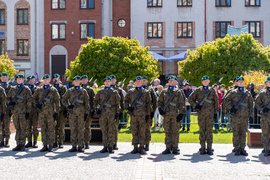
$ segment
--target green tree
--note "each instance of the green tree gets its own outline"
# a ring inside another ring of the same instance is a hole
[[[105,37],[101,39],[88,38],[88,43],[81,46],[81,51],[74,61],[70,62],[70,71],[68,68],[66,71],[66,75],[70,80],[76,75],[80,75],[80,76],[85,74],[89,77],[93,77],[93,79],[97,79],[97,84],[103,84],[103,79],[107,76],[114,74],[118,81],[122,81],[125,77],[127,81],[129,80],[133,80],[136,76],[141,75],[145,75],[151,78],[157,75],[157,60],[154,60],[152,55],[148,54],[148,47],[142,47],[136,39],[135,40],[126,38],[116,37]]]
[[[13,64],[14,61],[9,58],[7,54],[4,54],[0,56],[0,73],[5,72],[7,72],[10,78],[13,77],[11,76],[15,74],[19,71],[17,70],[16,70]]]
[[[191,52],[189,49],[187,59],[178,63],[180,67],[179,74],[181,78],[190,80],[190,83],[194,85],[201,85],[200,81],[203,75],[209,75],[212,85],[220,78],[223,77],[222,83],[228,86],[232,85],[232,80],[235,76],[244,75],[245,72],[251,71],[262,70],[269,71],[270,67],[268,51],[270,52],[268,47],[264,48],[262,44],[255,40],[251,34],[243,34],[242,32],[241,36],[233,35],[234,36],[227,35],[222,39],[219,38],[214,41],[205,43],[198,47]]]

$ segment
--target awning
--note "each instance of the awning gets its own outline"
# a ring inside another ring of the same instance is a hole
[[[187,51],[183,52],[174,56],[173,56],[167,59],[170,60],[174,60],[178,61],[185,60],[187,57]]]
[[[149,54],[153,53],[152,54],[155,60],[158,59],[158,61],[160,61],[169,60],[167,58],[156,53],[155,52],[149,51]]]

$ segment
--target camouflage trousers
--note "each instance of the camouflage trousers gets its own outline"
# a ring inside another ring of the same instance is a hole
[[[1,128],[2,130],[2,140],[1,138],[2,142],[4,139],[8,141],[10,137],[11,132],[10,131],[10,127],[11,117],[9,117],[9,110],[7,110],[5,114]]]
[[[149,119],[146,125],[145,136],[145,144],[149,144],[151,140],[151,129],[153,120],[149,118]]]
[[[234,124],[235,120],[234,122],[234,117],[230,116],[230,123],[232,131],[234,131],[234,126],[235,122]],[[234,136],[232,137],[233,147],[235,147],[235,145]]]
[[[25,118],[25,114],[13,114],[13,121],[16,131],[15,139],[17,143],[18,144],[25,145],[27,133],[26,131],[27,127],[27,120]]]
[[[176,122],[176,117],[177,115],[174,116],[170,115],[165,115],[164,118],[163,125],[165,133],[165,142],[166,148],[171,148],[171,146],[174,147],[178,147],[179,139],[179,129],[181,122]]]
[[[145,115],[141,114],[143,115],[136,115],[138,116],[131,115],[130,126],[131,126],[131,130],[133,138],[132,141],[132,145],[138,145],[138,144],[142,147],[144,146],[145,142],[145,135],[146,125],[147,127],[145,120]]]
[[[69,122],[71,133],[70,140],[71,138],[72,146],[79,146],[83,147],[84,145],[84,133],[85,129],[84,114],[75,114],[73,111],[73,113],[69,115]]]
[[[30,113],[30,116],[28,120],[27,121],[27,135],[28,141],[32,141],[32,136],[34,137],[34,141],[36,142],[38,137],[39,132],[38,131],[38,116],[36,111],[34,109],[34,111]]]
[[[43,112],[39,114],[39,121],[41,128],[42,141],[44,145],[48,145],[48,144],[52,146],[54,142],[55,138],[55,122],[53,118],[53,113],[51,113]]]
[[[120,119],[118,119],[115,123],[115,140],[114,144],[117,144],[118,138],[118,128],[120,123]]]
[[[85,143],[90,143],[91,139],[91,124],[92,120],[90,114],[89,114],[86,121],[85,120],[85,125],[84,140]]]
[[[63,144],[63,143],[65,139],[65,123],[66,125],[67,118],[64,117],[63,111],[60,111],[57,117],[57,119],[55,127],[55,143],[58,143],[56,142]]]
[[[2,140],[2,129],[1,127],[0,130],[0,143]],[[0,126],[2,127],[2,122],[0,120]]]
[[[246,142],[246,134],[248,126],[248,117],[234,117],[232,124],[233,136],[233,145],[235,149],[245,148]]]
[[[213,138],[213,132],[214,118],[214,114],[202,114],[198,116],[198,121],[200,133],[199,137],[201,148],[205,148],[205,144],[207,141],[207,149],[211,149],[212,148]]]
[[[102,114],[100,117],[100,125],[102,133],[102,144],[105,146],[109,145],[111,147],[115,144],[116,140],[115,138],[115,134],[117,130],[116,127],[115,114]]]
[[[270,120],[265,118],[266,117],[262,117],[261,121],[262,137],[262,144],[265,150],[266,149],[270,149],[270,136],[269,138],[270,130]]]

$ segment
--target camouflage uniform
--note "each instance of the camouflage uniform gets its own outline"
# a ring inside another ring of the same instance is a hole
[[[102,144],[105,146],[113,147],[114,143],[115,145],[116,139],[115,132],[117,131],[116,126],[116,121],[119,116],[118,116],[116,120],[115,116],[119,115],[120,109],[120,97],[117,91],[112,88],[109,89],[111,90],[103,89],[99,90],[96,95],[94,101],[94,107],[97,108],[104,102],[108,94],[110,94],[110,96],[108,100],[107,99],[107,104],[111,105],[111,107],[107,107],[106,105],[103,106],[105,110],[101,109],[100,110],[102,111],[100,117],[100,125],[102,133]]]
[[[0,117],[1,115],[6,113],[6,107],[7,109],[6,104],[6,94],[4,89],[0,86],[0,103],[1,101],[0,108]],[[0,130],[0,140],[2,140],[2,129],[1,127]],[[2,120],[0,123],[2,128],[2,122],[3,123]]]
[[[16,103],[11,111],[13,115],[13,122],[15,126],[16,130],[16,134],[15,139],[18,145],[24,146],[26,141],[27,133],[27,121],[25,117],[25,114],[28,113],[30,114],[32,106],[32,98],[31,91],[27,86],[23,85],[22,90],[19,95],[22,98],[18,98],[16,99],[17,103]],[[10,103],[18,92],[19,88],[18,86],[12,86],[7,95],[7,103]]]
[[[91,139],[91,126],[92,116],[91,118],[90,114],[93,114],[94,110],[94,106],[93,102],[94,104],[95,93],[93,89],[89,86],[82,85],[84,86],[82,86],[87,92],[89,97],[89,101],[90,111],[88,116],[85,122],[85,126],[84,141],[86,144],[90,143]]]
[[[42,141],[44,146],[48,145],[52,147],[55,140],[55,121],[53,117],[54,113],[59,113],[60,105],[60,100],[59,102],[60,97],[58,92],[56,88],[55,88],[50,85],[50,89],[48,94],[45,99],[39,113],[38,114],[38,118],[41,128]],[[45,86],[41,87],[39,87],[35,92],[33,96],[34,101],[36,105],[39,104],[47,89],[44,88]]]
[[[145,89],[138,90],[138,88],[133,88],[128,91],[126,96],[125,97],[124,102],[125,108],[128,108],[134,101],[142,90],[143,94],[138,101],[142,102],[142,106],[141,104],[136,104],[137,109],[134,109],[131,115],[130,124],[133,138],[132,141],[132,145],[136,146],[139,144],[142,149],[145,143],[145,132],[147,124],[146,122],[146,118],[147,114],[149,116],[151,112],[152,108],[152,103],[150,93]]]
[[[192,92],[188,99],[188,101],[193,108],[195,108],[197,104],[196,100],[197,101],[200,102],[208,91],[211,91],[207,98],[210,101],[206,102],[206,101],[202,104],[206,107],[202,107],[202,108],[198,113],[198,121],[200,132],[199,138],[200,140],[201,149],[205,149],[205,143],[207,140],[207,149],[208,151],[212,149],[213,137],[212,128],[213,130],[214,120],[214,114],[217,114],[219,105],[218,104],[218,97],[214,89],[209,87],[206,91],[203,86],[199,86],[194,92]]]
[[[179,128],[181,124],[181,121],[177,123],[177,116],[180,114],[185,114],[185,100],[181,92],[176,88],[171,89],[173,90],[169,90],[169,88],[167,88],[162,91],[158,100],[158,106],[165,112],[163,125],[165,132],[165,144],[167,149],[171,149],[175,148],[177,149],[179,141]],[[167,109],[163,109],[165,105],[173,94],[175,94],[174,97],[171,102]]]
[[[241,106],[242,110],[236,112],[235,116],[231,119],[231,123],[233,132],[233,146],[237,149],[243,149],[245,148],[246,138],[246,133],[248,125],[248,118],[253,116],[253,99],[251,95],[248,90],[244,89],[243,93],[238,88],[233,90],[225,97],[223,101],[223,105],[228,109],[232,109],[237,103],[243,94],[244,93],[248,94],[247,95],[242,102],[246,106]]]
[[[71,87],[73,88],[68,89],[66,93],[63,95],[62,100],[62,104],[66,107],[68,107],[70,101],[71,104],[75,98],[80,91],[82,91],[77,100],[74,104],[74,107],[71,114],[71,112],[69,112],[69,123],[71,131],[71,138],[72,146],[75,147],[80,146],[78,147],[83,147],[84,145],[84,139],[85,123],[84,118],[85,114],[89,114],[90,110],[89,101],[89,97],[87,91],[81,87],[77,90],[76,87]]]
[[[57,85],[55,85],[55,87],[57,90],[60,96],[60,103],[61,105],[59,113],[57,117],[57,119],[55,129],[55,146],[58,142],[60,146],[62,143],[63,145],[63,143],[65,139],[65,127],[66,121],[67,119],[65,115],[67,110],[66,111],[66,107],[61,103],[61,99],[66,92],[67,90],[66,86],[60,83]]]

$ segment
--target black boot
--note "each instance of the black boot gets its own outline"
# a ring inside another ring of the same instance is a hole
[[[113,147],[108,146],[110,147],[108,147],[109,153],[114,153]]]
[[[270,156],[270,152],[268,148],[267,150],[265,150],[264,156]]]
[[[0,147],[3,147],[4,145],[4,140],[2,140],[0,144]]]
[[[89,144],[87,143],[85,143],[85,149],[89,149]]]
[[[56,148],[57,147],[57,143],[55,143],[57,142],[53,143],[53,148]]]
[[[44,152],[48,150],[48,149],[47,145],[43,145],[43,147],[40,151],[40,152]]]
[[[116,144],[114,145],[113,146],[113,150],[118,150],[117,144]]]
[[[262,153],[265,153],[266,150],[264,149],[263,148]]]
[[[235,156],[239,156],[240,154],[240,149],[235,149]]]
[[[84,152],[84,150],[82,146],[79,146],[78,148],[78,152]]]
[[[162,153],[163,154],[171,154],[171,152],[170,148],[166,148]]]
[[[236,151],[235,148],[231,151],[234,152]]]
[[[21,151],[25,151],[25,145],[21,145],[20,148]]]
[[[107,146],[104,146],[102,150],[101,149],[100,153],[104,153],[108,152]]]
[[[248,153],[243,149],[245,148],[241,148],[240,155],[247,156],[248,156]]]
[[[68,151],[71,152],[76,152],[77,151],[77,147],[76,146],[72,146],[72,148]]]
[[[144,149],[146,150],[144,151],[149,151],[149,144],[146,144]]]
[[[213,153],[212,148],[208,148],[207,151],[208,156],[209,155],[213,155]]]
[[[146,154],[146,152],[143,147],[144,146],[140,146],[139,149],[139,153],[142,155]]]
[[[33,147],[34,148],[38,148],[37,143],[37,141],[34,141],[33,144],[32,148]]]
[[[131,154],[135,154],[138,153],[138,148],[135,144],[134,147],[134,148],[131,152]]]
[[[19,151],[21,149],[21,145],[19,144],[18,143],[16,147],[11,150],[13,151]]]
[[[9,140],[6,140],[4,145],[7,149],[8,148],[10,147],[9,142]]]
[[[25,146],[25,148],[33,147],[32,146],[32,141],[29,141]]]
[[[58,143],[58,147],[61,148],[63,148],[63,144],[62,143]]]
[[[53,152],[53,145],[49,144],[48,151],[49,152]]]
[[[205,148],[200,148],[200,155],[202,155],[206,154]]]
[[[180,153],[180,148],[178,152],[178,147],[174,147],[172,153],[176,155],[179,155]]]

